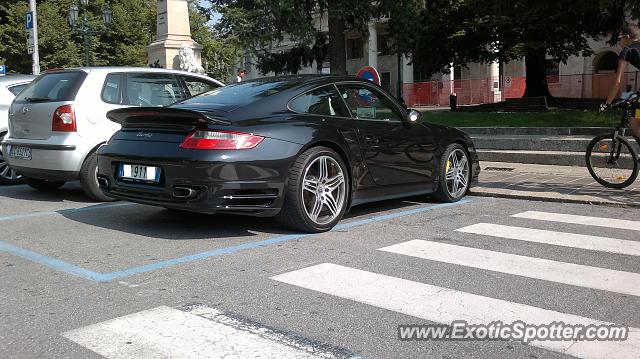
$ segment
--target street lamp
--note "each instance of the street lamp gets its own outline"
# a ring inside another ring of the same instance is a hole
[[[83,10],[83,19],[81,24],[78,24],[78,20],[80,9],[76,4],[72,4],[69,9],[68,18],[69,25],[73,28],[73,32],[77,35],[81,35],[83,37],[85,61],[85,66],[91,66],[91,60],[90,48],[91,42],[91,36],[101,34],[106,30],[92,30],[87,15],[87,8],[89,0],[79,0]],[[112,19],[112,11],[111,11],[108,3],[105,3],[102,13],[103,22],[106,28],[110,26]]]

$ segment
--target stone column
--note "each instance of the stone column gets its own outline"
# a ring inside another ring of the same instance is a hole
[[[414,77],[413,64],[410,63],[411,59],[405,56],[402,56],[403,67],[402,70],[402,80],[403,84],[410,84],[414,82]]]
[[[500,79],[499,62],[492,62],[489,66],[489,77],[488,82],[491,87],[491,92],[493,95],[493,102],[500,102],[502,99],[502,95],[499,84]]]
[[[191,47],[194,51],[195,59],[198,65],[201,65],[201,56],[202,46],[194,41],[191,37],[189,18],[188,5],[187,0],[158,0],[157,7],[157,40],[148,46],[148,62],[150,65],[159,64],[161,68],[180,69],[179,53],[181,46],[185,44]]]
[[[375,21],[370,21],[368,25],[369,36],[368,39],[368,49],[367,53],[368,57],[368,65],[378,70],[378,55],[377,36],[377,32],[376,25]]]

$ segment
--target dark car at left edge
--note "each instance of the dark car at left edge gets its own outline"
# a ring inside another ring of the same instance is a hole
[[[167,208],[206,213],[226,213],[259,216],[273,216],[288,227],[308,232],[323,232],[334,227],[350,207],[371,202],[427,193],[444,202],[455,202],[464,197],[480,172],[476,150],[469,136],[460,130],[420,121],[420,113],[406,108],[383,89],[370,82],[352,77],[320,76],[290,76],[260,79],[229,85],[162,108],[127,108],[110,111],[107,116],[122,127],[98,152],[98,180],[101,190],[110,197]]]

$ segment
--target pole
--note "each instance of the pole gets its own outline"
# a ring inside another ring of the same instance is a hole
[[[87,9],[85,8],[84,7],[83,26],[82,25],[83,33],[85,62],[85,66],[87,67],[91,66],[90,41],[90,35],[91,37],[90,30],[87,15]]]
[[[32,73],[35,75],[39,75],[40,73],[39,55],[38,42],[38,30],[37,19],[36,4],[36,0],[29,0],[30,9],[33,15],[33,31],[34,47],[32,57]]]
[[[397,57],[397,63],[398,61],[397,70],[397,97],[401,99],[403,95],[402,91],[402,87],[403,83],[402,78],[403,75],[402,70],[403,63],[402,62],[402,54],[398,52]]]

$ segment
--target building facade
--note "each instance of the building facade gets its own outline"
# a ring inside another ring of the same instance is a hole
[[[492,63],[475,63],[462,67],[453,67],[449,74],[439,74],[424,76],[414,69],[410,59],[389,52],[391,38],[387,34],[385,20],[369,22],[368,33],[351,32],[346,35],[346,66],[348,74],[355,75],[363,66],[371,66],[377,69],[381,78],[381,85],[397,96],[402,96],[408,105],[449,105],[449,94],[457,94],[459,104],[473,104],[498,102],[507,98],[522,97],[525,87],[526,65],[523,61],[512,61],[504,64]],[[572,56],[564,63],[556,63],[550,57],[547,61],[547,79],[551,93],[556,97],[601,99],[606,97],[614,81],[618,62],[618,55],[622,49],[617,46],[609,46],[604,38],[588,42],[594,54],[587,56]],[[640,70],[629,65],[623,81],[622,89],[629,85],[636,89],[640,88]],[[273,75],[271,74],[262,75],[249,58],[245,58],[240,66],[248,70],[247,79]],[[329,63],[324,63],[320,67],[316,63],[302,69],[299,73],[306,74],[329,73]],[[327,20],[325,16],[316,18],[316,27],[327,32]],[[273,49],[273,51],[285,50],[290,45],[285,41],[281,46]]]

